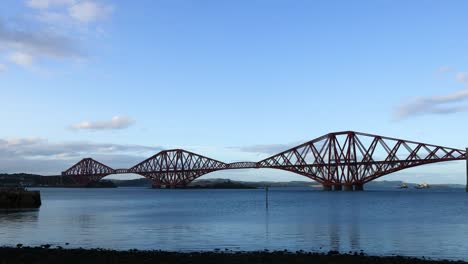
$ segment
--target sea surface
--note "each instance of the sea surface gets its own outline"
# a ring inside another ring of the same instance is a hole
[[[179,251],[218,250],[289,250],[322,251],[337,250],[341,252],[360,251],[373,255],[401,255],[462,260],[468,260],[468,194],[462,189],[428,190],[405,189],[367,190],[363,192],[325,192],[310,188],[270,188],[269,193],[269,208],[265,203],[265,189],[228,190],[188,189],[111,188],[107,189],[40,188],[43,206],[37,211],[0,212],[0,245],[15,246],[19,243],[30,246],[46,244],[71,248],[156,249]]]

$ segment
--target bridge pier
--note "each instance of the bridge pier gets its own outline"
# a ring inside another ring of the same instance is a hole
[[[359,184],[349,185],[342,185],[338,184],[334,185],[322,185],[324,191],[363,191],[364,189],[364,184],[358,183]],[[468,171],[467,172],[468,174]]]
[[[334,185],[333,188],[334,191],[341,191],[342,189],[342,185]]]
[[[354,190],[357,191],[363,191],[364,189],[364,184],[355,184],[354,186]]]

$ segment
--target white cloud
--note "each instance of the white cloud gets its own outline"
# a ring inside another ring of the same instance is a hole
[[[70,5],[76,2],[74,1],[76,0],[30,0],[26,1],[26,3],[29,7],[34,8],[41,9],[45,9],[57,6]]]
[[[32,8],[39,9],[39,14],[37,17],[40,21],[48,23],[53,23],[60,21],[74,20],[83,23],[89,23],[105,18],[111,14],[113,10],[113,6],[100,3],[95,0],[29,0],[25,3]]]
[[[90,23],[109,16],[113,10],[113,6],[111,5],[100,3],[96,0],[24,0],[25,5],[31,8],[31,14],[26,14],[23,19],[3,19],[0,16],[0,50],[4,53],[10,53],[9,60],[14,63],[23,66],[29,66],[35,62],[44,59],[81,59],[87,56],[82,48],[89,35],[94,33],[98,35],[97,29],[99,25],[92,24],[92,28]]]
[[[27,138],[12,138],[0,140],[0,146],[6,147],[4,146],[21,146],[34,145],[43,142],[43,139],[35,137],[31,137]]]
[[[60,12],[52,11],[41,11],[36,17],[38,21],[44,23],[54,25],[55,27],[59,26],[63,27],[64,26],[70,25],[69,17],[67,15]]]
[[[7,70],[7,66],[3,64],[0,64],[0,73],[1,73]]]
[[[458,81],[466,85],[468,85],[468,72],[461,72],[457,73],[456,77],[457,81]]]
[[[442,66],[438,68],[437,72],[440,73],[446,73],[450,72],[454,70],[451,66]]]
[[[431,114],[447,114],[459,112],[463,112],[468,111],[468,104],[455,104],[460,103],[468,99],[468,90],[462,90],[456,92],[445,95],[437,96],[419,97],[402,104],[398,107],[395,113],[395,118],[398,120],[404,119],[414,115]]]
[[[463,102],[468,99],[468,89],[466,89],[444,95],[434,96],[427,96],[414,98],[400,105],[394,113],[394,118],[397,120],[401,120],[411,116],[427,114],[448,114],[460,112],[468,112],[468,103]],[[468,85],[468,72],[459,72],[455,75],[455,79],[462,84]],[[438,73],[445,73],[455,71],[451,66],[443,66],[438,69]]]
[[[136,122],[132,119],[128,117],[122,116],[114,116],[111,120],[101,121],[86,121],[70,126],[73,128],[71,129],[80,130],[109,130],[122,129],[127,128],[135,123]]]
[[[68,8],[69,15],[78,21],[86,23],[90,22],[107,17],[114,9],[110,6],[104,5],[91,1],[85,1],[83,2],[79,2],[72,5]]]
[[[17,51],[10,54],[9,58],[10,60],[11,61],[18,65],[26,67],[31,66],[33,63],[33,57],[30,55],[26,53]]]
[[[300,145],[308,141],[309,140],[304,140],[300,141],[292,142],[288,144],[265,144],[249,145],[245,146],[229,147],[229,149],[234,149],[243,152],[261,154],[274,155]]]
[[[243,152],[261,153],[266,154],[276,154],[289,149],[291,148],[296,144],[288,144],[290,145],[282,144],[264,144],[262,145],[254,145],[250,146],[238,147],[237,149]]]

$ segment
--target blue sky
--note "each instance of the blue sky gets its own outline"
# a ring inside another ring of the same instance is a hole
[[[0,171],[56,174],[83,157],[93,156],[114,167],[128,167],[163,148],[184,148],[227,162],[243,160],[256,161],[284,148],[312,139],[332,131],[354,130],[460,148],[468,146],[466,119],[468,115],[468,1],[249,1],[187,1],[23,0],[4,0],[0,5],[0,119],[2,123],[0,131]],[[437,182],[465,182],[464,162],[452,162],[402,171],[380,179]],[[227,177],[257,180],[298,180],[304,177],[268,170],[213,173],[207,177]],[[260,147],[265,151],[251,151]]]

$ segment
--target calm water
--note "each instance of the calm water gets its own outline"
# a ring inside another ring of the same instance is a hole
[[[302,188],[282,188],[270,189],[270,210],[265,209],[265,190],[157,190],[142,188],[93,189],[73,189],[45,188],[41,190],[43,205],[40,210],[15,213],[0,213],[0,245],[15,245],[19,243],[30,245],[50,244],[71,247],[129,249],[158,249],[187,251],[220,249],[245,250],[282,249],[316,251],[338,250],[342,252],[364,250],[367,254],[388,255],[396,254],[468,260],[468,194],[461,189],[451,190],[415,190],[369,191],[353,193],[343,192],[325,192]]]

